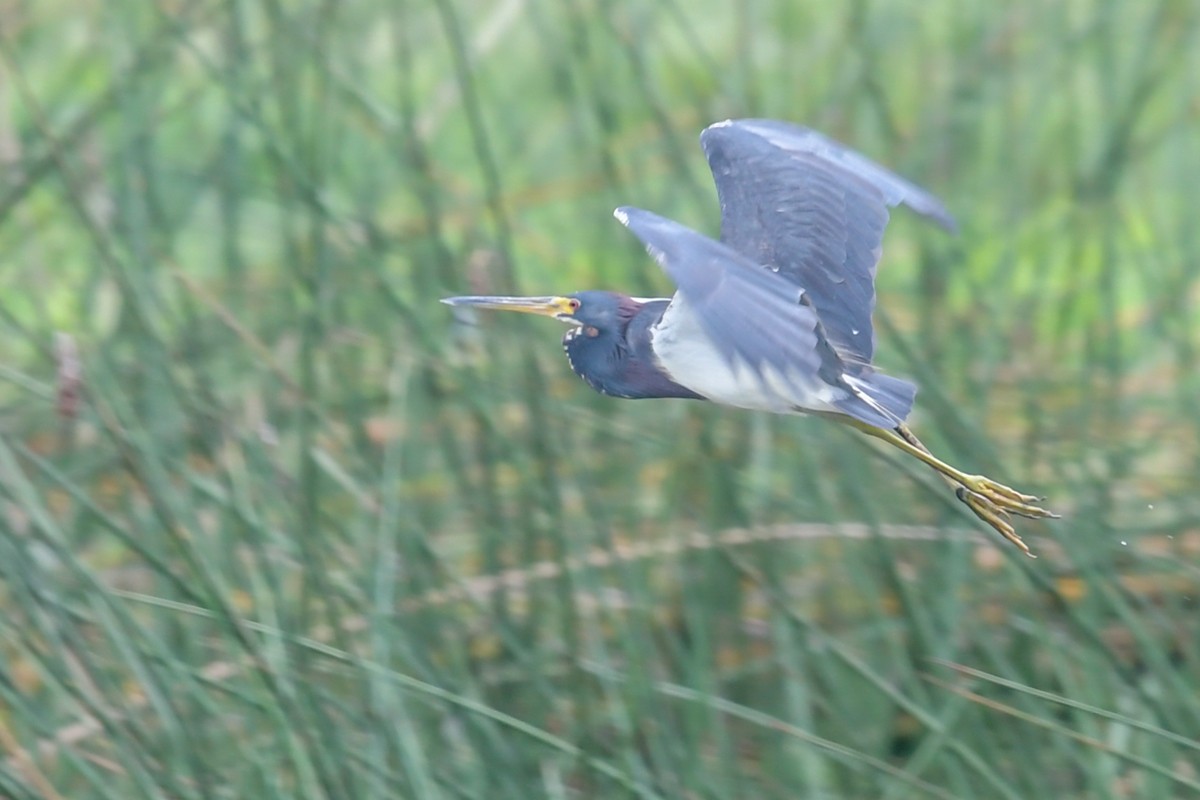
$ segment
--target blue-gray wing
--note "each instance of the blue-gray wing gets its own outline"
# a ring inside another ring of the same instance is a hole
[[[872,314],[875,302],[874,278],[890,207],[902,203],[953,231],[954,221],[937,198],[829,138],[807,128],[773,120],[746,119],[713,124],[702,133],[701,141],[716,183],[722,213],[722,241],[754,265],[765,265],[804,292],[820,319],[830,342],[845,357],[851,370],[871,362],[874,349]]]
[[[838,386],[842,369],[841,360],[825,340],[816,311],[805,301],[804,290],[778,275],[761,268],[726,245],[671,220],[641,209],[626,207],[616,209],[614,216],[635,234],[679,289],[672,306],[685,307],[690,319],[696,322],[710,344],[729,364],[744,364],[761,375],[768,373],[796,380],[794,400],[799,404],[806,390],[819,383]],[[662,319],[673,316],[670,307]],[[665,365],[683,368],[691,365]]]

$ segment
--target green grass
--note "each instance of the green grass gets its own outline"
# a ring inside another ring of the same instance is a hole
[[[1200,555],[1200,325],[1199,13],[1193,3],[769,2],[750,4],[520,0],[365,3],[67,3],[0,5],[0,564],[0,796],[16,798],[910,798],[1180,798],[1200,795]],[[627,403],[593,395],[563,364],[552,322],[454,316],[436,298],[465,292],[560,293],[591,287],[661,295],[669,283],[609,212],[633,203],[715,232],[719,213],[696,135],[707,122],[744,114],[796,120],[840,138],[940,194],[963,226],[954,239],[896,212],[879,278],[880,361],[922,383],[915,430],[950,462],[1045,495],[1064,520],[1019,526],[1039,558],[1029,561],[982,529],[927,471],[821,421],[762,416],[681,401]],[[76,343],[83,374],[77,413],[63,414],[60,333]]]

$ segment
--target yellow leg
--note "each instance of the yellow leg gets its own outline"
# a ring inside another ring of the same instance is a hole
[[[981,519],[1028,555],[1033,555],[1008,520],[1009,513],[1031,518],[1055,518],[1059,516],[1035,505],[1041,498],[1020,493],[1004,485],[980,475],[969,475],[936,458],[906,426],[900,425],[894,430],[882,429],[851,418],[841,418],[843,422],[869,435],[887,442],[927,464],[941,475],[955,488],[956,496]]]

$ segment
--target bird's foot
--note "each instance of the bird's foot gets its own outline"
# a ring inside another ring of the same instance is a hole
[[[1060,516],[1036,505],[1042,498],[1023,494],[1011,488],[982,476],[968,476],[956,493],[958,498],[980,518],[1028,555],[1033,555],[1008,520],[1010,514],[1036,519],[1055,518]]]

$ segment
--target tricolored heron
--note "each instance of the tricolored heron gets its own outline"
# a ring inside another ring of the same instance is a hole
[[[699,137],[716,183],[722,216],[720,242],[643,209],[619,207],[613,215],[637,236],[678,288],[671,299],[641,299],[603,290],[548,297],[452,297],[442,301],[452,305],[519,311],[553,317],[571,325],[562,341],[571,368],[598,393],[625,398],[689,398],[775,413],[814,414],[842,422],[898,448],[938,471],[972,512],[1028,554],[1029,550],[1008,520],[1010,513],[1032,518],[1055,517],[1031,497],[983,476],[965,473],[936,458],[905,425],[917,391],[913,383],[880,373],[872,365],[875,341],[871,315],[875,304],[874,278],[890,207],[903,204],[952,232],[955,223],[938,198],[816,131],[774,120],[748,119],[715,123]]]

